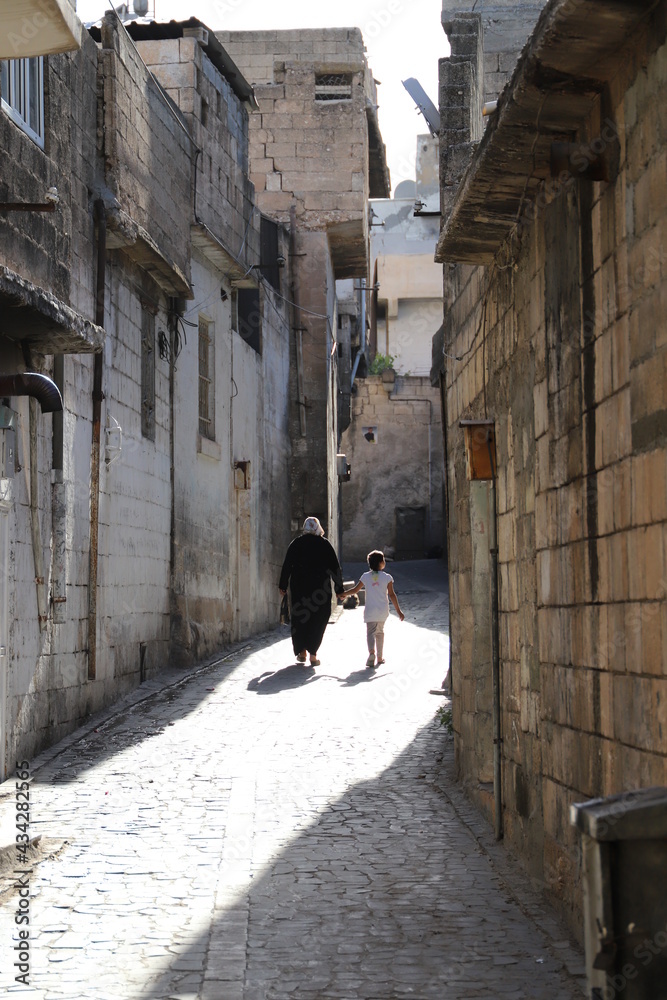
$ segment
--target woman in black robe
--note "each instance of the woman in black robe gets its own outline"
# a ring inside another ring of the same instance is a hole
[[[341,568],[333,546],[324,537],[324,532],[317,517],[307,517],[304,523],[303,534],[292,541],[288,548],[281,572],[279,586],[281,593],[285,595],[289,584],[291,607],[291,632],[293,647],[298,662],[305,663],[309,653],[311,666],[319,665],[317,653],[330,617],[332,596],[331,583],[333,579],[336,595],[344,591]]]

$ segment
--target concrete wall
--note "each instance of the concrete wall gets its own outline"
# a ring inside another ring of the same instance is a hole
[[[370,376],[355,383],[356,392],[352,397],[352,421],[349,429],[343,434],[341,447],[352,468],[351,480],[342,485],[343,557],[348,561],[363,560],[370,549],[379,548],[400,556],[400,540],[397,536],[396,508],[422,508],[424,512],[424,547],[417,557],[422,558],[435,549],[442,549],[443,533],[443,479],[442,434],[437,390],[433,390],[427,378],[399,376],[394,383],[386,382],[379,376]]]
[[[193,282],[198,294],[183,318],[190,324],[205,316],[213,336],[215,428],[212,438],[199,434],[197,385],[198,377],[197,330],[193,329],[176,364],[174,394],[175,511],[172,610],[172,658],[177,662],[193,662],[211,654],[232,640],[277,624],[279,612],[278,576],[289,538],[289,520],[283,515],[289,504],[288,480],[289,444],[287,422],[287,390],[289,358],[284,304],[267,289],[262,294],[262,353],[255,352],[231,326],[231,282],[197,252],[192,261]],[[249,463],[247,477],[237,469],[240,462]],[[224,303],[220,296],[221,287],[228,294]]]
[[[176,39],[145,40],[136,42],[139,53],[149,69],[178,107],[189,127],[196,143],[202,151],[197,160],[196,180],[197,203],[194,207],[195,215],[211,229],[233,253],[245,262],[255,260],[259,252],[259,220],[256,211],[250,223],[250,216],[255,200],[253,186],[249,178],[248,112],[235,95],[229,83],[207,56],[201,45],[194,37]]]
[[[362,35],[358,29],[255,32],[217,32],[217,36],[254,87],[261,112],[250,117],[250,177],[255,186],[258,205],[262,211],[283,222],[289,222],[290,206],[295,203],[299,228],[329,231],[337,278],[364,273],[367,265],[367,203],[369,195],[368,132],[366,100],[373,86],[365,59]],[[315,75],[319,73],[350,75],[352,91],[348,100],[317,101]]]
[[[247,118],[237,98],[191,38],[182,49],[197,69],[194,87],[174,89],[192,108],[189,121],[165,98],[115,18],[106,18],[100,50],[85,31],[81,53],[50,57],[46,150],[39,150],[0,113],[0,144],[15,149],[13,190],[5,189],[6,200],[42,200],[46,186],[57,185],[62,200],[58,210],[23,227],[0,220],[0,260],[44,292],[54,291],[89,320],[95,316],[96,249],[93,203],[102,198],[109,223],[105,294],[95,678],[89,679],[88,620],[93,361],[74,337],[54,333],[52,350],[65,350],[63,390],[66,600],[56,612],[48,602],[53,584],[52,418],[37,413],[37,501],[47,600],[46,620],[40,629],[30,513],[30,458],[28,400],[10,400],[19,417],[17,476],[0,482],[0,563],[7,568],[0,591],[0,645],[7,645],[9,665],[0,680],[0,726],[5,768],[17,758],[28,758],[169,662],[189,663],[222,647],[229,640],[272,625],[278,618],[277,574],[288,542],[288,397],[289,343],[286,300],[265,286],[260,291],[262,342],[256,352],[231,327],[232,284],[259,255],[259,215],[249,224],[252,187],[247,176]],[[198,332],[175,318],[183,312],[190,323],[205,314],[215,329],[215,440],[203,442],[198,435]],[[191,224],[201,244],[201,226],[193,216],[194,150],[188,127],[204,146],[196,209],[209,230],[210,257],[192,249]],[[5,335],[0,317],[0,357],[4,371],[26,370],[19,346]],[[53,359],[46,349],[32,358],[38,371],[53,373]],[[158,66],[169,66],[174,47],[165,41],[165,59],[153,49]],[[147,414],[145,386],[148,373],[155,399]],[[29,336],[41,320],[35,307],[25,327]],[[192,266],[195,298],[184,306]],[[248,475],[240,482],[236,462],[245,462]],[[201,117],[201,101],[210,98],[208,113]],[[180,354],[174,352],[176,330],[180,337]]]
[[[161,255],[187,279],[189,262],[189,242],[187,236],[191,215],[191,172],[194,149],[193,139],[179,121],[179,117],[169,105],[142,59],[135,45],[127,35],[114,14],[106,14],[102,24],[102,49],[100,55],[101,84],[103,88],[104,179],[122,214],[117,218],[114,204],[109,203],[110,223],[119,231],[116,244],[133,248],[128,253],[139,252],[141,263],[152,269],[158,281],[154,262],[149,263],[136,245],[135,225],[150,234]]]
[[[622,59],[604,116],[598,104],[585,131],[598,137],[607,114],[618,124],[620,171],[613,183],[571,183],[542,204],[533,222],[524,226],[511,269],[446,268],[445,352],[449,451],[451,615],[453,654],[453,708],[459,773],[491,817],[490,768],[493,750],[489,721],[490,642],[485,617],[476,604],[486,571],[479,564],[478,537],[488,486],[468,482],[460,418],[494,417],[496,430],[504,819],[506,837],[560,901],[578,929],[581,900],[577,835],[569,824],[570,803],[667,781],[664,706],[667,702],[667,441],[666,424],[667,346],[663,306],[667,276],[665,253],[665,136],[657,97],[667,72],[667,50],[660,35],[639,33],[633,54]],[[479,337],[481,311],[485,311],[485,330]]]

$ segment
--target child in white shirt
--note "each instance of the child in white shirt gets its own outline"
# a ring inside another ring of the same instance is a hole
[[[392,575],[384,572],[385,563],[384,554],[377,549],[368,554],[367,559],[370,570],[361,575],[358,585],[338,596],[344,598],[357,594],[363,587],[365,591],[365,603],[364,618],[367,628],[367,642],[369,653],[365,666],[372,668],[376,666],[376,651],[377,653],[377,665],[384,663],[383,653],[384,635],[384,624],[389,615],[388,601],[391,600],[401,621],[405,618],[399,606],[398,599],[394,591]]]

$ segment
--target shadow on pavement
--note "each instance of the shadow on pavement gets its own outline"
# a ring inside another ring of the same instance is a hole
[[[246,688],[259,694],[270,694],[301,687],[313,681],[320,679],[322,675],[318,675],[310,664],[293,664],[276,671],[267,671],[250,681]]]
[[[387,673],[377,674],[375,670],[370,667],[365,669],[352,672],[345,679],[338,679],[343,687],[352,687],[362,683],[368,683],[385,676]]]
[[[76,732],[64,739],[62,750],[58,753],[58,743],[49,750],[55,753],[45,767],[34,771],[33,783],[64,784],[76,782],[80,774],[132,746],[137,746],[161,733],[177,719],[184,718],[196,711],[207,698],[212,689],[201,683],[207,672],[215,673],[216,686],[230,678],[259,647],[266,652],[289,637],[285,630],[276,629],[273,633],[255,636],[227,651],[221,651],[220,657],[204,665],[196,665],[190,670],[184,669],[182,676],[156,692],[150,684],[145,685],[147,696],[145,700],[130,704],[127,708],[110,706],[97,726],[78,736]],[[167,723],[153,718],[166,703],[180,706]],[[130,693],[134,696],[140,695],[142,687]],[[137,719],[143,720],[143,725],[137,726]],[[153,680],[160,681],[160,674]]]
[[[330,998],[396,998],[411,995],[423,1000],[467,1000],[472,996],[498,1000],[498,996],[539,1000],[570,1000],[581,995],[563,971],[563,959],[550,951],[547,938],[509,896],[510,891],[437,785],[446,739],[432,723],[420,730],[413,743],[374,779],[357,783],[329,804],[308,827],[295,832],[292,841],[273,856],[265,869],[253,866],[245,886],[234,867],[235,843],[226,843],[217,896],[228,900],[215,919],[141,992],[143,1000],[188,997],[242,997],[246,1000],[323,1000]],[[304,791],[297,786],[287,793],[286,809],[298,803]],[[239,844],[237,857],[247,857],[245,842]]]

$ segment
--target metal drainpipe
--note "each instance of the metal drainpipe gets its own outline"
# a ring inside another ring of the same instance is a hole
[[[67,506],[63,469],[64,446],[63,431],[64,417],[62,411],[56,411],[52,418],[52,528],[53,548],[51,593],[53,622],[62,625],[66,619],[65,611],[66,593],[66,517]],[[62,395],[64,391],[64,355],[54,356],[54,380]]]
[[[499,638],[498,575],[498,544],[496,490],[496,472],[493,459],[490,431],[487,440],[492,473],[490,497],[491,504],[490,529],[492,533],[490,540],[491,570],[491,619],[492,665],[493,724],[494,810],[494,833],[497,841],[503,838],[502,761],[502,751],[500,687]]]
[[[449,489],[448,449],[446,369],[440,373],[440,388],[443,440],[444,462],[445,477],[444,482],[445,531],[448,601],[449,605],[450,586],[449,555],[450,550],[449,543],[449,520],[450,512]],[[452,686],[452,647],[451,624],[451,609],[449,615],[449,644],[448,671],[442,683],[442,689],[451,694]]]
[[[96,676],[97,630],[97,584],[99,532],[100,456],[101,423],[103,358],[103,350],[94,354],[93,385],[92,399],[93,410],[91,465],[89,575],[88,606],[88,680],[94,680]],[[106,250],[106,217],[103,201],[98,199],[95,203],[95,216],[97,223],[97,271],[95,321],[98,326],[104,327],[105,299]]]
[[[39,519],[38,494],[38,451],[37,428],[37,402],[36,398],[31,398],[29,404],[29,444],[30,466],[29,476],[30,484],[30,509],[32,542],[37,592],[38,616],[40,629],[45,629],[48,617],[44,562]]]
[[[38,452],[37,401],[33,394],[29,401],[29,471],[28,476],[31,535],[35,576],[39,628],[42,630],[47,626],[48,614],[44,562],[39,515]],[[29,347],[25,342],[22,346],[25,363],[29,368],[33,368],[31,352]]]

